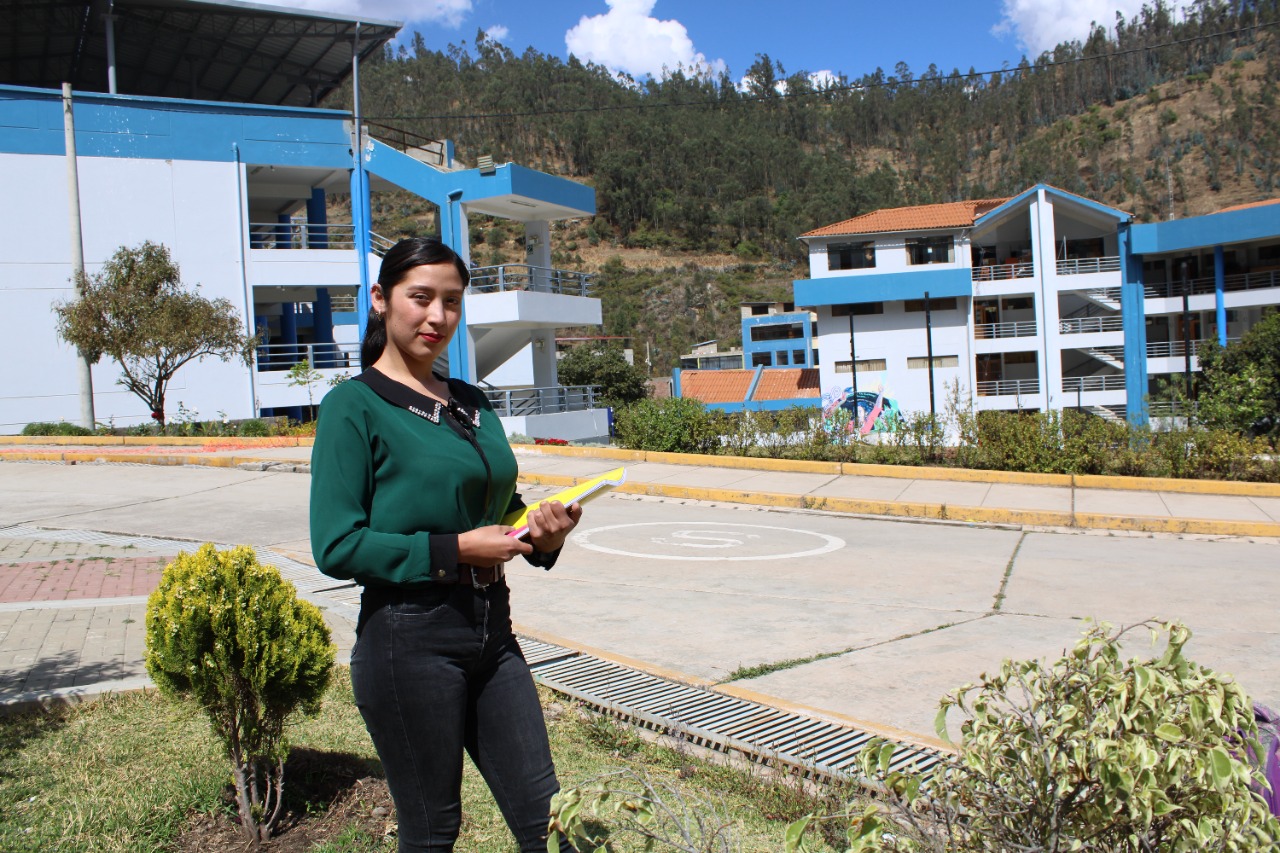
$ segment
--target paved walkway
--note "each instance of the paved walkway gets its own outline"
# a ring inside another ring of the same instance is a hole
[[[826,511],[836,515],[908,517],[1011,526],[1016,529],[1091,528],[1117,531],[1188,534],[1273,545],[1280,534],[1280,487],[1245,484],[1210,484],[1169,481],[1121,481],[1117,478],[1032,477],[982,472],[958,472],[646,454],[559,448],[518,451],[524,482],[552,488],[625,464],[629,470],[625,492],[728,506],[748,504]],[[148,682],[142,664],[145,601],[166,562],[189,542],[97,533],[91,530],[46,530],[19,526],[0,529],[0,707],[28,707],[35,702],[68,699],[142,687]],[[0,443],[0,479],[6,475],[3,460],[104,461],[203,465],[277,471],[309,471],[309,446],[183,447],[43,445]],[[343,659],[350,653],[354,614],[352,590],[337,590],[305,563],[307,554],[286,550],[270,556],[298,584],[303,595],[323,607]],[[796,674],[778,673],[760,682],[813,705],[823,685],[782,686]],[[562,572],[557,583],[575,583],[571,573]],[[10,518],[27,517],[18,506]],[[991,641],[1004,648],[1007,638]]]

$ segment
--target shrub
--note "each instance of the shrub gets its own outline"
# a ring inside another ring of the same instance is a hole
[[[20,433],[24,436],[85,436],[92,435],[93,431],[73,423],[63,422],[54,423],[48,422],[33,422],[26,425]]]
[[[938,718],[938,734],[946,737],[945,715],[953,708],[965,715],[959,752],[923,775],[888,770],[895,748],[881,742],[862,751],[862,773],[884,786],[884,803],[850,807],[848,838],[851,850],[942,851],[1071,850],[1108,851],[1249,851],[1276,848],[1280,827],[1251,785],[1261,777],[1241,757],[1257,747],[1252,705],[1238,684],[1188,660],[1182,653],[1191,632],[1180,624],[1148,625],[1153,639],[1167,632],[1167,646],[1159,659],[1121,661],[1119,644],[1123,634],[1103,625],[1091,627],[1074,649],[1056,662],[1006,661],[997,672],[944,698]],[[788,850],[798,850],[807,827],[831,819],[809,816],[788,831]]]
[[[254,418],[246,420],[240,423],[238,429],[238,435],[245,437],[265,437],[270,436],[272,431],[267,422],[261,419]]]
[[[714,453],[719,445],[719,436],[713,427],[713,420],[702,402],[689,398],[666,398],[662,399],[644,399],[616,410],[615,431],[618,442],[625,448],[653,451],[670,452]]]
[[[159,585],[149,598],[146,613],[146,668],[162,692],[171,696],[192,697],[205,712],[232,765],[238,811],[244,832],[255,841],[268,839],[281,815],[284,760],[288,750],[284,735],[285,720],[296,711],[314,715],[329,680],[334,657],[329,631],[317,607],[297,599],[295,591],[273,567],[259,565],[253,550],[245,545],[221,552],[206,543],[194,554],[182,553],[165,568]]]

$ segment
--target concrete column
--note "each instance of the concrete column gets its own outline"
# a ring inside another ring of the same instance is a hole
[[[1217,245],[1214,249],[1215,301],[1216,315],[1216,323],[1218,331],[1218,343],[1225,348],[1227,344],[1227,314],[1225,306],[1225,263],[1223,246]]]
[[[532,343],[533,379],[535,387],[553,387],[559,384],[557,366],[555,355],[555,340],[554,329],[535,329],[531,336]]]
[[[1042,343],[1037,359],[1041,388],[1041,410],[1060,408],[1062,373],[1060,349],[1058,287],[1054,247],[1055,235],[1052,205],[1041,188],[1030,206],[1032,248],[1036,280],[1039,286],[1036,292],[1041,329],[1040,339]]]
[[[281,306],[281,338],[278,343],[284,346],[277,352],[277,356],[291,363],[298,354],[297,321],[294,303],[285,301]]]
[[[334,343],[332,301],[327,288],[317,288],[313,308],[314,334],[317,368],[330,368],[340,366],[337,359],[338,351]]]
[[[307,203],[307,247],[315,249],[329,249],[327,222],[326,195],[322,188],[313,188],[311,196]]]
[[[1122,281],[1121,285],[1122,323],[1124,334],[1124,352],[1126,399],[1126,418],[1132,426],[1146,426],[1149,422],[1145,298],[1142,277],[1141,257],[1130,254],[1130,223],[1119,225],[1118,234]]]
[[[545,271],[551,268],[550,228],[548,222],[524,222],[526,263],[535,268],[533,279],[536,287],[544,289],[550,286],[549,276]]]
[[[280,249],[286,249],[291,248],[291,217],[287,214],[277,214],[277,225],[275,229],[275,248]]]

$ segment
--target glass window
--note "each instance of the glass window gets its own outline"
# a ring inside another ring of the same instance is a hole
[[[852,304],[841,304],[832,306],[832,317],[846,317],[850,315],[859,316],[882,314],[884,313],[883,302],[872,302]]]
[[[885,372],[887,364],[885,359],[868,359],[857,361],[857,373]],[[834,362],[834,368],[836,373],[850,373],[850,362],[847,360]]]
[[[909,238],[906,242],[906,249],[908,256],[908,264],[915,265],[946,263],[954,262],[954,238],[950,236],[943,237]]]
[[[768,352],[757,352],[752,354],[751,367],[758,367],[760,366],[769,367],[773,366],[772,358],[772,354]]]
[[[956,297],[951,297],[947,298],[930,298],[930,312],[952,310],[956,310],[958,305]],[[907,312],[924,312],[925,306],[923,299],[904,300],[904,310]]]
[[[792,364],[797,365],[803,365],[805,362],[805,355],[806,351],[804,349],[792,350]]]
[[[829,270],[841,270],[875,268],[875,262],[874,241],[847,243],[833,243],[827,245],[828,265]]]
[[[951,368],[958,367],[958,356],[950,355],[945,356],[933,356],[933,368]],[[907,365],[909,369],[926,369],[929,365],[929,359],[926,355],[919,357],[909,357],[907,361]]]

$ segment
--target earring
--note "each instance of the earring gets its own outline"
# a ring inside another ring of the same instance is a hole
[[[371,309],[370,314],[371,319],[379,321],[383,320],[384,314],[376,310]]]

